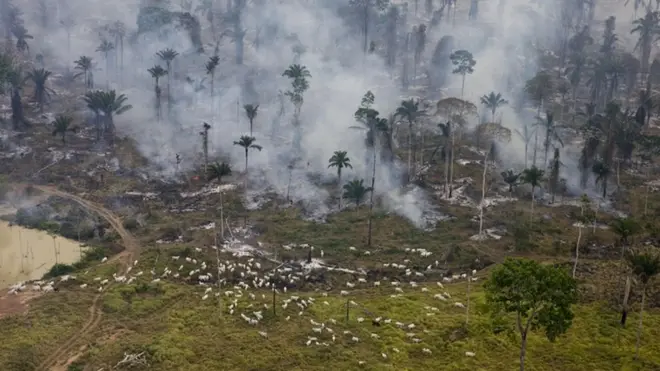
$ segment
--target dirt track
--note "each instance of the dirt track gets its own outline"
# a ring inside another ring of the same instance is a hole
[[[102,206],[73,194],[63,191],[51,186],[36,185],[32,185],[32,187],[49,195],[56,196],[74,201],[89,211],[97,214],[107,221],[121,237],[125,248],[123,252],[109,260],[112,261],[118,260],[125,272],[131,264],[138,250],[139,246],[134,237],[124,228],[121,219]],[[70,354],[76,346],[77,341],[92,331],[100,324],[102,317],[102,311],[100,310],[101,300],[103,293],[98,293],[94,299],[92,305],[89,309],[89,317],[81,329],[71,336],[45,360],[36,368],[40,370],[63,371],[68,367],[67,362],[70,358]],[[26,185],[19,185],[19,187],[26,187]],[[112,284],[105,288],[106,291]]]

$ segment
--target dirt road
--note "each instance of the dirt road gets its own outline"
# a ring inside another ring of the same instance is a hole
[[[90,212],[94,212],[107,221],[122,239],[125,250],[108,261],[119,261],[125,273],[136,256],[139,248],[138,244],[134,237],[124,228],[122,220],[104,207],[81,197],[58,189],[56,187],[40,185],[30,185],[34,188],[48,195],[56,196],[70,200],[75,202]],[[104,293],[99,293],[95,297],[89,310],[89,317],[81,329],[71,336],[45,360],[36,368],[40,370],[65,371],[68,367],[67,362],[70,358],[70,355],[76,347],[77,341],[92,331],[100,324],[102,318],[101,299]],[[112,284],[105,288],[104,292],[108,290]],[[22,184],[17,187],[28,187]]]

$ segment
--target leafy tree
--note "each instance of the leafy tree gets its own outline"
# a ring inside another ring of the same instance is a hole
[[[90,72],[93,68],[93,58],[86,56],[80,56],[78,60],[75,61],[75,69],[81,70],[84,74],[85,92],[91,86],[93,86],[93,82],[89,80],[91,79]]]
[[[54,128],[52,134],[54,136],[61,135],[62,144],[65,146],[66,144],[66,134],[69,132],[75,132],[75,128],[72,127],[73,119],[72,117],[64,115],[58,115],[55,119],[51,124],[52,124]]]
[[[155,93],[156,99],[156,106],[157,118],[160,122],[161,116],[161,89],[159,85],[159,80],[169,73],[159,65],[155,65],[155,66],[148,69],[148,71],[151,75],[154,80],[155,85],[154,86]]]
[[[29,46],[26,40],[34,39],[34,37],[28,33],[28,30],[22,25],[17,25],[13,27],[12,32],[16,40],[16,48],[18,51],[27,53],[29,56]]]
[[[365,195],[371,191],[371,187],[364,187],[364,179],[356,179],[349,182],[343,186],[344,192],[343,197],[351,200],[355,203],[356,207],[356,211],[358,211],[360,204],[364,201]]]
[[[502,178],[504,181],[509,187],[509,191],[511,198],[513,195],[514,187],[517,185],[522,173],[518,173],[513,170],[509,169],[508,171],[502,172],[501,173]]]
[[[252,136],[253,132],[253,124],[258,112],[259,105],[247,104],[243,106],[245,113],[249,121],[250,129],[250,136]]]
[[[474,71],[474,66],[477,64],[473,57],[472,53],[466,50],[457,50],[450,55],[450,59],[452,63],[455,67],[452,73],[456,74],[460,74],[462,76],[461,99],[464,95],[465,79],[467,74],[472,74]]]
[[[521,179],[523,183],[532,185],[532,196],[531,209],[530,220],[533,219],[535,199],[535,192],[536,188],[540,186],[542,182],[544,177],[545,171],[540,169],[533,165],[531,168],[523,170]]]
[[[96,51],[102,53],[106,63],[106,85],[109,89],[109,82],[110,64],[110,60],[109,55],[115,48],[114,44],[109,41],[104,39],[101,43],[97,48]]]
[[[520,353],[520,370],[524,371],[527,342],[529,332],[538,329],[543,330],[548,340],[553,341],[568,330],[574,317],[571,306],[577,302],[577,285],[575,280],[562,268],[541,264],[529,259],[514,259],[508,258],[504,263],[495,267],[484,287],[486,294],[486,300],[494,315],[511,314],[516,315],[516,327],[521,336]]]
[[[646,296],[646,292],[649,282],[660,273],[660,257],[657,255],[649,253],[632,253],[627,255],[626,259],[634,275],[638,278],[642,285],[642,297],[640,306],[639,323],[636,338],[635,359],[639,358],[639,352],[641,336],[643,324],[643,315]]]
[[[43,68],[39,69],[35,68],[26,75],[26,79],[32,81],[34,85],[34,100],[38,103],[40,112],[43,113],[44,108],[44,104],[50,99],[50,95],[55,92],[47,86],[48,79],[52,74],[52,72],[44,69]]]
[[[300,147],[301,136],[300,117],[301,108],[304,100],[303,96],[305,91],[309,90],[309,78],[311,78],[311,74],[305,66],[298,64],[292,64],[283,72],[282,76],[289,78],[291,82],[292,89],[285,92],[285,97],[286,95],[294,106],[294,115],[293,122],[295,130],[293,144],[295,150],[298,151]]]
[[[508,101],[504,99],[500,93],[491,92],[487,95],[483,95],[480,99],[481,104],[483,104],[486,108],[490,110],[491,114],[491,118],[492,122],[495,122],[495,117],[497,109],[502,106],[508,104]]]
[[[531,79],[527,81],[524,90],[537,105],[537,117],[541,117],[541,111],[544,103],[554,91],[554,83],[552,78],[545,70],[538,73]],[[536,167],[536,157],[538,145],[538,131],[535,131],[535,137],[534,148],[532,165]]]
[[[350,159],[347,154],[347,151],[343,151],[335,151],[329,160],[328,168],[334,167],[337,168],[338,184],[340,193],[339,206],[340,211],[342,207],[343,196],[342,187],[342,180],[341,182],[342,174],[342,169],[347,168],[352,168],[350,161]]]

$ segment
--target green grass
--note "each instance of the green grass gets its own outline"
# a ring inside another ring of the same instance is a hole
[[[246,294],[239,300],[235,315],[219,310],[216,299],[201,300],[203,288],[170,283],[147,284],[145,279],[134,286],[114,286],[103,299],[104,320],[100,330],[84,339],[89,346],[78,362],[93,367],[116,363],[127,352],[147,352],[153,370],[325,370],[329,369],[410,370],[503,370],[518,369],[518,339],[513,333],[493,334],[493,325],[487,313],[479,285],[474,284],[471,297],[473,304],[468,332],[464,332],[465,310],[453,306],[453,300],[465,302],[465,283],[447,285],[445,289],[428,284],[429,292],[421,292],[420,288],[405,287],[402,297],[392,298],[393,288],[384,284],[382,288],[365,288],[353,291],[349,299],[358,303],[359,307],[351,306],[349,322],[345,321],[345,298],[334,291],[324,298],[319,292],[279,294],[277,302],[292,295],[316,298],[315,303],[300,316],[298,307],[291,303],[285,311],[279,304],[276,317],[262,306],[271,303],[270,291],[252,291],[257,299],[253,301]],[[649,370],[660,368],[660,344],[654,340],[660,336],[660,310],[646,312],[640,362],[633,359],[637,314],[631,315],[628,328],[622,330],[618,325],[618,314],[601,302],[574,306],[576,317],[569,332],[552,344],[537,332],[529,340],[527,370]],[[54,295],[47,295],[34,302],[35,308],[28,316],[33,326],[26,327],[24,317],[11,317],[0,320],[4,338],[0,360],[0,368],[6,369],[13,358],[24,356],[27,347],[35,359],[41,359],[79,326],[93,295],[76,288]],[[247,325],[237,313],[249,313],[262,309],[264,318],[258,326]],[[337,340],[333,344],[330,333],[313,334],[311,320],[324,323],[333,330]],[[374,327],[365,309],[374,315],[393,319],[392,323]],[[447,303],[433,298],[433,293],[449,291],[453,298]],[[327,342],[329,346],[305,346],[308,336],[317,336],[320,343]],[[413,330],[401,330],[394,325],[396,321],[417,325]],[[413,331],[423,342],[415,345],[405,335]],[[476,358],[465,357],[465,351],[476,352]],[[267,331],[269,339],[263,339],[257,331]],[[117,330],[122,333],[114,340],[108,340]],[[222,297],[223,307],[227,307],[230,299]],[[422,348],[431,349],[432,355],[423,354]],[[358,344],[351,341],[350,336],[360,337]],[[365,317],[364,323],[357,323],[357,317]],[[352,335],[343,335],[344,330],[352,331]],[[366,361],[366,366],[359,366],[358,361]],[[388,359],[383,359],[380,353],[387,353]],[[370,338],[373,332],[379,339]]]

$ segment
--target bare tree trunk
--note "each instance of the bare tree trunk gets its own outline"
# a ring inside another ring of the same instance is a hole
[[[640,306],[639,323],[636,338],[636,344],[635,359],[639,359],[639,351],[640,345],[641,335],[643,324],[643,315],[644,311],[645,299],[646,285],[644,285],[642,291],[642,298]]]
[[[484,166],[482,178],[482,196],[480,205],[479,228],[479,237],[481,238],[483,231],[483,221],[484,207],[484,203],[486,191],[486,180],[488,160],[488,151],[484,159]]]
[[[526,346],[527,344],[527,336],[526,332],[522,334],[521,346],[520,351],[520,371],[524,371],[525,367]]]
[[[467,301],[466,308],[466,327],[468,326],[469,320],[470,300],[470,290],[471,278],[471,273],[472,272],[468,271],[467,278],[467,298],[466,303]]]
[[[372,177],[371,185],[370,200],[368,220],[368,239],[367,246],[371,248],[372,238],[372,226],[373,212],[374,200],[373,202],[375,184],[376,162],[376,144],[373,147],[373,161],[372,159],[373,164]]]
[[[620,324],[623,328],[625,326],[628,314],[629,307],[628,304],[631,286],[631,278],[628,274],[626,277],[624,292],[624,296],[622,306],[622,312]]]
[[[582,233],[582,228],[580,225],[578,228],[578,234],[575,251],[575,259],[573,267],[572,276],[574,279],[576,275],[577,264],[578,266],[579,253],[579,249]]]
[[[452,198],[453,188],[453,180],[454,158],[454,153],[455,137],[453,131],[451,134],[451,139],[450,158],[449,179],[449,187],[448,198]]]

